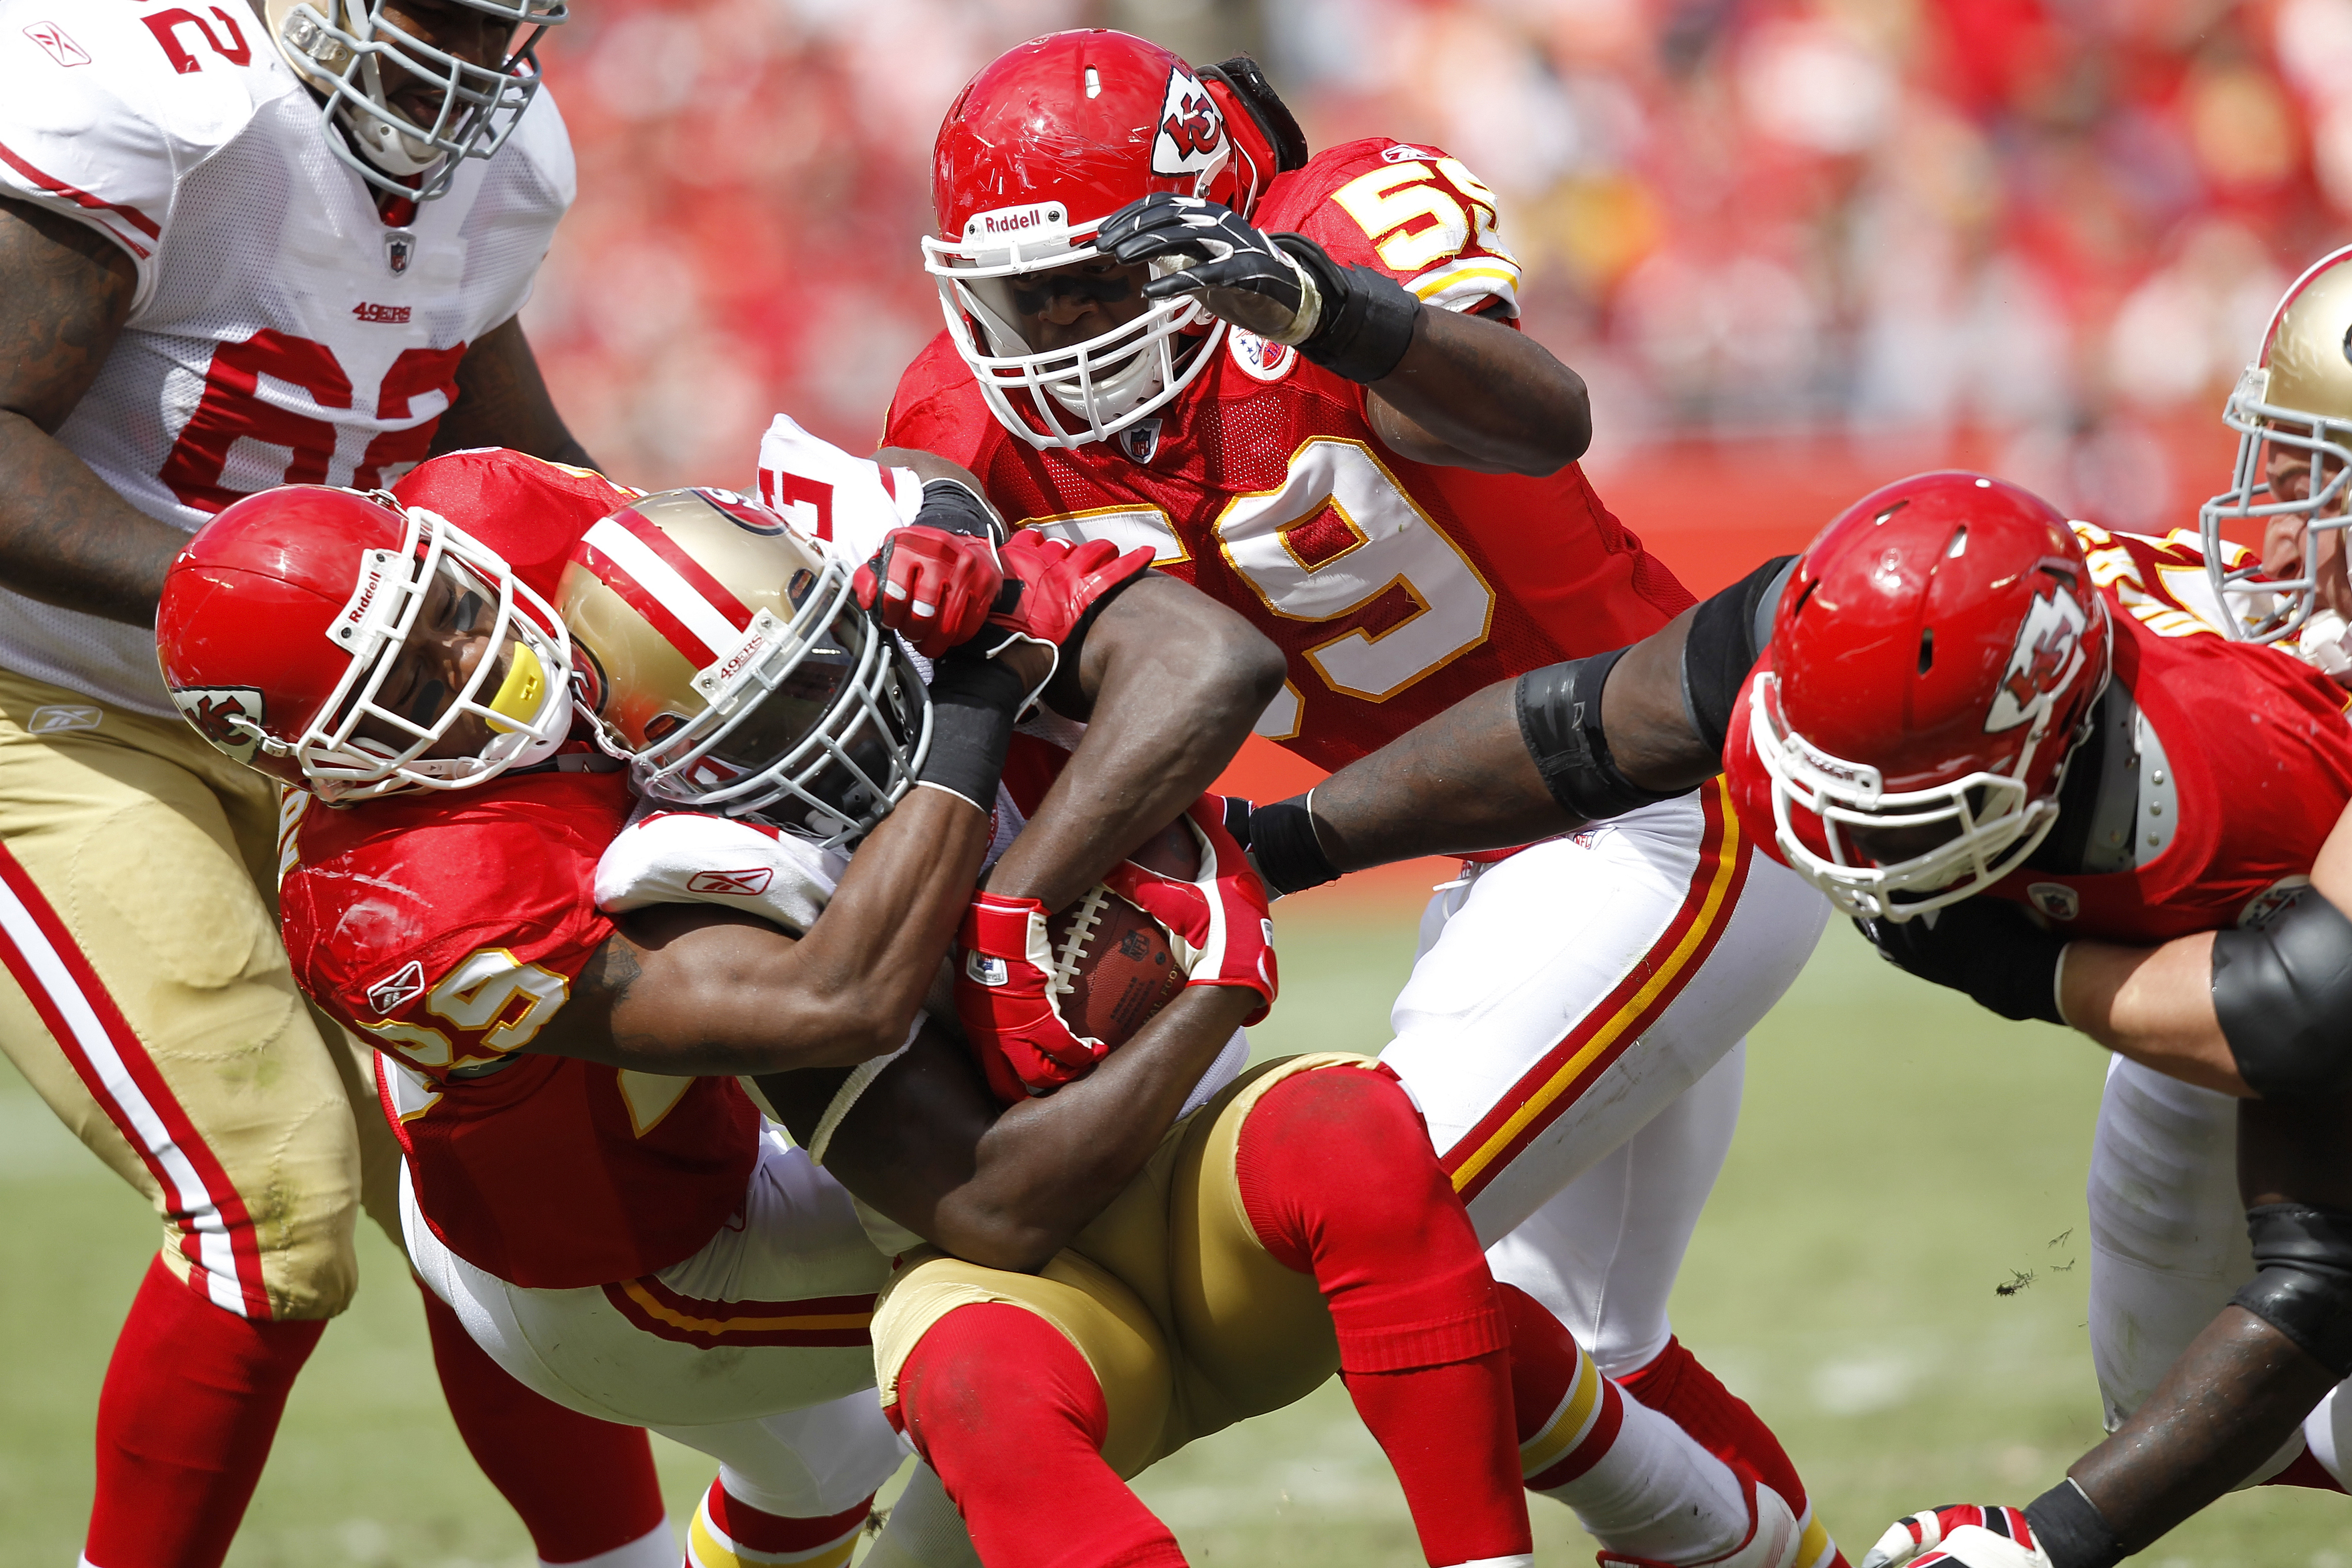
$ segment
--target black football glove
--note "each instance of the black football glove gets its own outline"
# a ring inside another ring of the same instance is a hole
[[[1276,342],[1295,345],[1314,332],[1321,314],[1321,300],[1314,281],[1273,239],[1223,204],[1159,191],[1126,206],[1104,222],[1097,234],[1097,245],[1126,265],[1158,263],[1143,294],[1154,301],[1192,294],[1214,315]]]
[[[1296,234],[1268,235],[1219,203],[1156,192],[1118,211],[1100,226],[1097,243],[1125,265],[1184,263],[1179,270],[1162,270],[1143,287],[1147,299],[1193,295],[1214,315],[1276,342],[1293,345],[1308,360],[1351,380],[1370,384],[1391,374],[1409,345],[1423,302],[1387,276],[1370,268],[1339,266],[1313,240]]]
[[[2059,959],[2070,940],[2036,925],[2024,908],[2002,900],[1974,896],[1902,922],[1857,919],[1853,923],[1886,961],[1918,977],[1963,993],[1991,1011],[2014,1020],[2036,1019],[2063,1026],[2055,997]]]

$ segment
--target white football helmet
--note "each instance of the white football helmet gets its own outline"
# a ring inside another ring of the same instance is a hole
[[[2200,522],[2209,577],[2229,616],[2229,631],[2244,640],[2271,643],[2298,634],[2315,612],[2317,585],[2313,535],[2352,526],[2352,247],[2323,258],[2294,282],[2273,313],[2257,362],[2247,368],[2226,403],[2222,419],[2240,437],[2231,486],[2200,508]],[[2237,552],[2221,535],[2224,521],[2297,517],[2305,529],[2300,569],[2293,578],[2268,577],[2258,557]],[[2268,472],[2273,448],[2310,466],[2305,496],[2273,496]]]
[[[372,184],[394,195],[425,202],[445,194],[465,158],[489,158],[502,146],[541,86],[534,49],[540,31],[568,20],[568,0],[448,0],[510,25],[506,57],[496,68],[471,64],[413,35],[384,16],[384,0],[265,0],[266,21],[281,58],[311,88],[325,95],[324,123],[330,150]],[[394,106],[393,95],[419,81],[437,94],[439,109],[431,124],[421,124]]]

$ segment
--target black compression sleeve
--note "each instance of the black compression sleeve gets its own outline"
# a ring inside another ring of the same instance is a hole
[[[2053,1568],[2111,1568],[2126,1557],[2119,1538],[2079,1487],[2069,1478],[2042,1495],[2022,1510],[2038,1545]]]
[[[940,478],[924,482],[921,490],[922,499],[914,520],[916,524],[954,533],[986,539],[1000,546],[1006,537],[1003,524],[982,497],[960,479]]]
[[[2315,889],[2305,888],[2252,926],[2217,931],[2212,947],[2210,992],[2218,1021],[2242,1078],[2256,1093],[2268,1100],[2340,1092],[2352,1086],[2352,921]]]
[[[1684,647],[1681,668],[1682,694],[1686,718],[1711,752],[1721,754],[1739,689],[1769,639],[1773,614],[1796,565],[1796,555],[1771,559],[1739,582],[1703,602],[1696,610]]]
[[[1256,807],[1250,815],[1248,854],[1268,888],[1279,896],[1337,880],[1340,872],[1332,865],[1315,834],[1306,795]]]
[[[990,659],[951,657],[939,661],[930,682],[931,731],[929,746],[919,772],[919,782],[957,794],[983,812],[992,811],[1016,714],[1026,695],[1026,685],[1005,665]]]
[[[1515,701],[1521,737],[1552,798],[1581,822],[1604,820],[1685,792],[1653,792],[1629,780],[1613,762],[1602,726],[1601,695],[1608,675],[1627,648],[1542,668],[1521,676],[1515,685]]]

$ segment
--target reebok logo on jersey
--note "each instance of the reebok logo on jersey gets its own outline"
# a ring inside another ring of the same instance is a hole
[[[761,867],[734,870],[708,870],[696,873],[688,882],[688,890],[694,893],[754,897],[763,894],[770,886],[774,873],[772,868]]]
[[[387,1016],[425,991],[425,984],[421,961],[413,960],[394,973],[372,984],[367,991],[368,1002],[378,1016]]]
[[[405,305],[392,306],[362,301],[353,307],[352,313],[355,319],[362,322],[379,324],[407,324],[411,320],[413,308]]]
[[[1160,125],[1152,145],[1151,173],[1163,176],[1204,174],[1213,168],[1226,147],[1224,129],[1215,106],[1202,85],[1188,71],[1177,67],[1169,75]]]
[[[73,704],[45,705],[33,710],[26,726],[27,732],[34,734],[47,734],[99,728],[102,720],[102,710],[96,706]]]
[[[2081,642],[2088,627],[2089,615],[2067,585],[2054,584],[2047,595],[2036,596],[2018,634],[1983,729],[1986,733],[1997,733],[2046,719],[2057,694],[2067,687],[2085,661]]]
[[[92,58],[77,44],[55,22],[44,21],[24,28],[25,36],[40,47],[60,66],[68,68],[90,64]]]

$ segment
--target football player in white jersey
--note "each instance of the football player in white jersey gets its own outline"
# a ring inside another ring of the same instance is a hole
[[[569,138],[531,56],[541,28],[565,19],[563,0],[273,0],[68,5],[0,0],[0,1047],[97,1155],[156,1205],[164,1243],[132,1305],[100,1396],[94,1505],[83,1560],[95,1568],[200,1568],[221,1562],[260,1471],[292,1378],[355,1286],[354,1221],[363,1206],[398,1240],[394,1147],[352,1047],[304,1006],[274,929],[277,791],[190,733],[159,679],[152,627],[163,572],[189,532],[240,495],[292,479],[385,485],[433,449],[494,443],[577,464],[587,459],[553,410],[516,317],[574,187]],[[635,1568],[676,1562],[643,1436],[575,1416],[521,1389],[429,1300],[436,1357],[466,1440],[530,1526],[541,1560]]]

